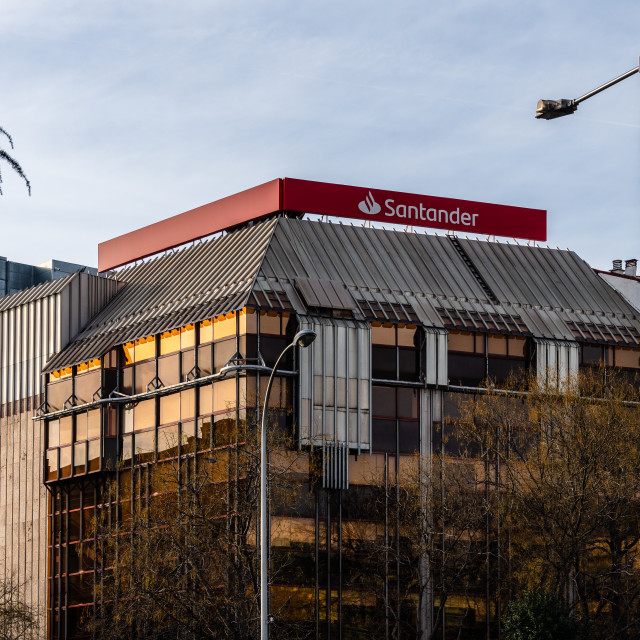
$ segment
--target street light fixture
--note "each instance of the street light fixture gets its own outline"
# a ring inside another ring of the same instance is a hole
[[[632,69],[625,73],[578,98],[572,100],[568,99],[552,100],[543,99],[538,101],[535,116],[538,119],[544,119],[548,120],[553,119],[574,113],[577,109],[580,103],[640,71],[640,63],[639,66]]]
[[[268,606],[268,552],[269,548],[267,518],[267,459],[266,422],[267,410],[274,377],[281,360],[287,351],[296,346],[306,349],[315,339],[317,334],[313,330],[307,329],[297,333],[291,343],[285,347],[279,356],[273,368],[268,382],[262,411],[261,426],[261,435],[260,466],[261,470],[260,487],[260,636],[261,640],[268,640],[269,632],[268,625],[269,621]]]

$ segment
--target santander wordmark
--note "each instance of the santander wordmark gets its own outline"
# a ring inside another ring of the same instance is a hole
[[[285,210],[315,213],[332,216],[371,220],[416,226],[542,241],[546,241],[546,211],[536,209],[415,194],[303,180],[283,178],[283,198]]]

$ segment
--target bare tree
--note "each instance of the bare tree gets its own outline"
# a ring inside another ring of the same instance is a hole
[[[38,629],[35,612],[23,600],[21,596],[22,589],[19,585],[13,582],[4,582],[0,581],[0,640],[20,640],[32,638]]]
[[[600,369],[581,372],[578,378],[560,390],[554,383],[542,386],[535,381],[505,393],[489,389],[486,394],[470,398],[463,408],[459,435],[485,452],[495,462],[491,481],[500,505],[498,513],[502,527],[500,555],[508,573],[502,577],[504,594],[528,588],[552,589],[586,622],[594,624],[608,638],[637,637],[640,627],[640,409],[638,390],[616,373]]]
[[[30,196],[31,194],[31,185],[22,168],[18,162],[8,153],[4,149],[0,148],[0,160],[4,160],[25,182]],[[0,127],[0,134],[3,134],[7,138],[12,149],[13,149],[13,140],[11,136],[7,131]],[[0,172],[0,195],[2,195],[2,176]]]
[[[205,454],[187,455],[173,461],[146,467],[148,492],[134,499],[131,517],[116,519],[106,511],[98,523],[99,555],[103,567],[99,590],[100,614],[88,624],[101,638],[143,637],[148,638],[232,638],[243,640],[255,635],[259,612],[258,587],[259,583],[256,539],[259,484],[259,458],[254,430],[250,430],[247,441]],[[278,502],[296,480],[293,468],[297,453],[272,442],[270,477],[271,501]],[[273,607],[271,613],[278,621],[278,637],[304,637],[302,629],[293,621],[285,620]],[[121,495],[120,500],[130,500],[131,496]],[[272,571],[271,583],[279,577]]]

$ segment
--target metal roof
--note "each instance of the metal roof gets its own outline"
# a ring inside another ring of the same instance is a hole
[[[458,329],[529,335],[544,339],[588,341],[613,344],[640,344],[640,314],[573,252],[390,230],[289,218],[281,216],[247,226],[210,240],[115,273],[114,277],[125,286],[68,347],[49,362],[48,371],[95,358],[119,344],[247,306],[308,314],[309,307],[331,305],[337,312],[353,314],[353,319],[414,324],[440,329]],[[40,286],[60,286],[57,281]]]
[[[0,312],[1,312],[59,293],[66,287],[73,278],[77,277],[77,272],[63,277],[39,284],[0,298]]]
[[[49,362],[46,372],[101,356],[114,346],[119,344],[242,308],[245,304],[277,220],[273,219],[252,225],[181,250],[173,252],[115,273],[113,277],[124,284],[123,288],[72,343]]]
[[[296,293],[291,284],[296,278],[325,279],[342,282],[359,305],[353,316],[395,322],[419,322],[425,326],[532,335],[544,338],[618,344],[640,344],[640,315],[630,304],[597,276],[588,264],[571,251],[474,240],[384,229],[280,218],[256,282],[261,290],[287,293],[293,304]],[[304,303],[298,299],[293,306]]]

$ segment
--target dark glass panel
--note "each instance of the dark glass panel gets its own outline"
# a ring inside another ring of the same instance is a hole
[[[374,345],[372,348],[372,377],[377,379],[396,380],[397,376],[396,347],[378,346]]]
[[[81,503],[82,495],[80,487],[74,486],[69,490],[68,494],[68,509],[72,510],[81,508]]]
[[[100,396],[101,384],[101,370],[95,370],[75,377],[75,394],[77,404],[85,404],[93,402],[93,397],[96,392],[98,392],[98,397]]]
[[[252,362],[256,360],[258,356],[257,337],[256,335],[244,335],[239,338],[239,350],[241,357],[242,357]]]
[[[452,421],[458,420],[461,416],[461,403],[468,401],[472,401],[473,396],[469,394],[445,392],[443,395],[443,415],[445,420]]]
[[[404,421],[400,420],[398,425],[399,435],[399,449],[400,453],[415,453],[419,452],[420,444],[420,435],[419,422],[415,421]]]
[[[47,387],[47,402],[51,411],[64,409],[64,404],[72,394],[72,379],[68,378],[57,382],[51,383]]]
[[[174,385],[180,383],[180,354],[177,353],[173,355],[164,357],[158,359],[158,377],[165,387]]]
[[[212,364],[213,366],[212,349],[211,344],[207,344],[198,348],[198,365],[200,376],[205,376],[210,375],[213,371]]]
[[[74,446],[74,474],[82,474],[86,472],[86,451],[87,447],[85,442],[80,443],[76,443]]]
[[[581,344],[581,364],[588,365],[598,365],[604,361],[604,347],[601,345]]]
[[[266,366],[273,367],[277,359],[285,348],[290,342],[287,337],[260,336],[260,352],[264,361]],[[292,350],[290,349],[285,356],[279,365],[279,369],[290,370],[292,366],[293,360]]]
[[[224,414],[221,414],[214,416],[214,425],[213,429],[214,433],[214,446],[218,447],[236,442],[236,415],[235,411]]]
[[[68,604],[73,605],[93,602],[93,576],[90,572],[89,574],[78,574],[68,577]],[[69,627],[69,638],[74,636],[70,634],[76,635],[81,621],[82,608],[76,609],[68,609],[69,620],[68,626],[73,628],[73,633]]]
[[[148,462],[153,461],[155,454],[156,435],[154,430],[150,430],[142,433],[136,433],[135,440],[135,459],[137,463]]]
[[[87,439],[91,439],[95,438],[100,437],[101,433],[101,409],[96,409],[88,412],[87,417]]]
[[[68,538],[69,542],[74,542],[80,540],[80,534],[81,510],[76,510],[74,511],[70,511],[68,515]]]
[[[403,418],[418,419],[418,390],[411,388],[398,388],[397,392],[398,396],[398,417]]]
[[[419,351],[414,348],[398,348],[399,370],[399,379],[405,381],[417,381],[419,378]]]
[[[197,376],[195,371],[193,371],[195,364],[195,349],[190,349],[181,353],[181,377],[183,381],[192,379]]]
[[[70,477],[71,473],[71,468],[72,448],[69,446],[60,449],[60,477],[65,478]]]
[[[374,386],[372,388],[372,415],[375,416],[396,417],[396,390],[394,387]]]
[[[507,381],[511,377],[519,378],[523,376],[525,372],[525,361],[521,360],[493,357],[489,357],[488,362],[489,378],[495,383],[499,383]]]
[[[135,374],[134,381],[135,385],[134,389],[136,394],[144,393],[152,388],[149,385],[156,376],[156,365],[155,360],[151,361],[148,361],[135,365]]]
[[[76,544],[69,544],[67,552],[67,569],[68,573],[78,573],[81,569],[81,555],[82,551],[80,542]]]
[[[450,384],[465,386],[478,386],[486,379],[485,357],[481,355],[469,355],[454,353],[448,353],[448,368]]]
[[[83,509],[82,512],[82,539],[89,539],[93,536],[95,527],[94,521],[95,515],[95,510],[92,506],[91,508]],[[84,567],[86,570],[93,567]]]
[[[232,338],[219,341],[214,343],[214,371],[219,372],[222,367],[226,365],[229,360],[233,357],[236,352],[236,341],[234,336]]]
[[[121,389],[122,393],[129,395],[133,393],[133,369],[132,365],[122,369],[121,380]]]
[[[199,418],[197,422],[197,451],[208,450],[212,447],[213,423],[213,416],[209,416],[204,418]]]
[[[179,425],[176,424],[168,427],[164,427],[158,430],[158,459],[163,459],[175,457],[179,455]]]
[[[100,471],[100,450],[101,440],[93,440],[88,443],[88,472]]]
[[[107,425],[107,437],[115,437],[117,434],[117,415],[118,415],[116,407],[109,407],[107,417],[108,424]]]
[[[372,447],[373,451],[382,452],[388,452],[395,453],[397,448],[396,433],[396,420],[372,419]]]

